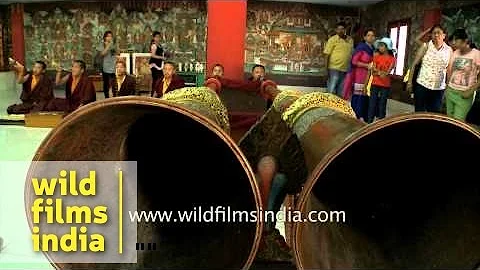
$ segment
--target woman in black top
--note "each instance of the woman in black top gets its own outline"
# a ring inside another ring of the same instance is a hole
[[[162,72],[163,65],[163,61],[166,60],[165,53],[160,43],[161,33],[157,31],[155,31],[152,36],[154,36],[153,37],[150,48],[151,57],[149,62],[151,70],[152,78],[152,91],[154,87],[157,80],[163,76],[163,70]]]

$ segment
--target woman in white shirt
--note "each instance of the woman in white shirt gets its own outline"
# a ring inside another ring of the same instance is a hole
[[[424,43],[421,49],[423,54],[421,65],[414,91],[415,105],[415,111],[418,112],[426,111],[439,113],[441,110],[443,97],[446,86],[446,81],[447,69],[452,52],[452,48],[445,43],[446,33],[441,25],[435,25],[430,29],[431,39],[428,43]]]

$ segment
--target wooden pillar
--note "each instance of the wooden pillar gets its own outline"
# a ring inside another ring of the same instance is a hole
[[[207,75],[216,63],[224,65],[225,76],[232,79],[243,79],[244,69],[244,57],[247,11],[247,0],[208,0],[207,7],[208,17],[207,50]]]
[[[11,4],[11,18],[12,52],[12,57],[19,62],[25,66],[25,50],[24,27],[24,4]]]

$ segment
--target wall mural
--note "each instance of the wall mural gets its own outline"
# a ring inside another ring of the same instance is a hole
[[[339,8],[325,6],[305,4],[273,3],[265,4],[249,3],[248,8],[245,59],[245,72],[249,72],[254,64],[261,64],[267,67],[267,72],[274,74],[327,76],[327,70],[323,50],[328,37],[334,34],[337,22],[344,21],[347,25],[347,33],[352,36],[359,25],[359,19],[350,9],[342,10],[343,15],[338,14]]]
[[[480,45],[480,3],[475,5],[469,6],[461,8],[456,8],[446,9],[442,11],[442,24],[446,29],[448,34],[450,35],[454,33],[455,29],[462,28],[466,29],[468,33],[472,39],[473,43],[478,46]]]
[[[93,67],[96,46],[101,42],[104,32],[108,30],[112,31],[122,53],[139,53],[148,52],[151,39],[152,31],[159,31],[162,35],[162,43],[171,56],[171,61],[186,63],[205,63],[206,55],[206,9],[200,9],[187,5],[183,2],[179,2],[174,7],[166,9],[160,8],[153,9],[148,6],[145,11],[127,10],[120,4],[108,12],[96,11],[88,6],[84,8],[58,8],[41,10],[40,5],[33,12],[25,12],[24,17],[25,31],[26,63],[29,67],[35,60],[46,60],[50,70],[56,68],[52,65],[58,63],[69,68],[73,59],[83,59],[89,67]]]

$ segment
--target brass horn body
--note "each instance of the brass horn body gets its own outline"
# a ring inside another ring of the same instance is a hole
[[[476,159],[467,158],[480,151],[480,133],[466,124],[442,115],[428,113],[401,115],[384,119],[368,125],[357,120],[347,102],[328,94],[318,93],[295,96],[287,93],[278,95],[273,105],[292,132],[298,139],[304,154],[304,161],[297,164],[307,167],[308,175],[306,179],[291,179],[303,183],[295,208],[302,213],[303,218],[314,217],[318,222],[298,222],[293,225],[293,248],[298,269],[447,269],[471,269],[480,262],[480,225],[480,185],[472,172],[478,165]],[[243,138],[247,141],[256,134],[248,134]],[[261,121],[252,131],[260,129]]]
[[[258,188],[249,164],[239,149],[228,135],[228,125],[224,121],[224,107],[205,89],[184,88],[170,93],[162,99],[132,96],[112,98],[91,103],[68,115],[46,138],[37,151],[33,161],[109,161],[126,160],[137,161],[138,210],[154,210],[190,211],[193,207],[228,206],[235,210],[258,211],[261,206]],[[224,222],[226,223],[138,224],[137,241],[147,243],[160,238],[156,251],[144,251],[137,264],[59,264],[52,260],[51,254],[45,254],[57,269],[141,269],[194,268],[245,269],[251,265],[257,250],[262,229],[261,222]],[[27,177],[26,192],[27,218],[32,229],[32,215],[29,208],[34,198],[31,182]]]

